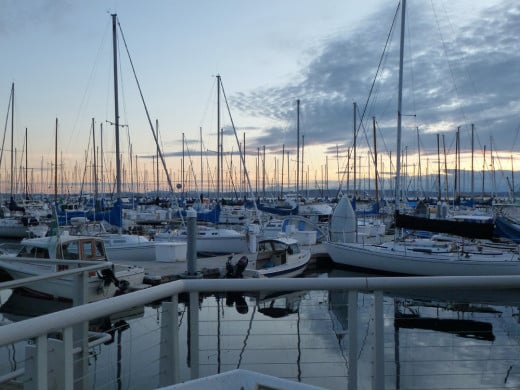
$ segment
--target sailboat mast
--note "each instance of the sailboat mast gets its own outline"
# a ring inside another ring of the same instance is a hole
[[[376,130],[376,120],[374,116],[373,119],[373,132],[374,152],[374,162],[375,182],[375,200],[376,204],[379,204],[379,197],[378,174],[377,155],[377,151]]]
[[[93,169],[94,191],[94,210],[97,211],[98,207],[98,190],[99,192],[98,185],[97,164],[96,152],[95,133],[95,120],[96,119],[92,118],[92,126],[93,148]]]
[[[28,144],[27,131],[27,127],[25,130],[25,195],[27,200],[29,198],[28,193],[28,169]]]
[[[300,165],[299,159],[300,153],[300,101],[301,100],[297,99],[297,149],[296,170],[297,175],[296,180],[296,197],[298,200],[299,194],[299,189],[300,177],[299,173],[300,173],[299,169]]]
[[[401,8],[401,24],[400,47],[399,72],[398,97],[397,118],[397,127],[396,174],[395,197],[396,209],[399,209],[400,194],[401,188],[400,178],[401,172],[401,148],[402,104],[403,73],[404,42],[405,26],[406,0],[402,0]]]
[[[474,124],[471,124],[471,195],[472,201],[474,198]]]
[[[221,173],[221,169],[220,165],[221,161],[221,148],[220,115],[220,75],[216,75],[217,81],[217,193],[216,195],[217,201],[220,197],[220,193]]]
[[[14,140],[13,142],[14,134],[14,82],[12,83],[11,94],[11,164],[10,169],[11,173],[10,182],[10,199],[13,200],[13,196],[14,192],[13,190],[14,180]]]
[[[58,118],[56,118],[55,125],[55,160],[54,181],[54,198],[55,202],[57,202],[58,184],[58,177],[57,179],[58,171],[58,164],[57,160],[58,148],[58,139],[57,141],[58,135]]]
[[[115,114],[114,123],[115,127],[116,159],[116,199],[121,199],[121,175],[120,156],[119,133],[119,118],[118,95],[118,84],[117,61],[117,14],[112,14],[113,49],[113,59],[114,81],[114,116]]]

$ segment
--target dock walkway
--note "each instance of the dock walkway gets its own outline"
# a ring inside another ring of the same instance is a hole
[[[168,282],[180,279],[183,274],[187,272],[187,261],[177,261],[167,262],[143,260],[135,261],[128,260],[116,263],[131,266],[139,266],[144,268],[146,273],[145,280],[145,288],[148,285],[154,285]],[[219,277],[219,270],[224,268],[229,255],[222,255],[213,257],[199,257],[196,261],[196,269],[201,273],[203,278],[215,278]],[[317,244],[308,247],[311,251],[311,259],[309,265],[311,266],[321,259],[329,260],[328,256],[322,244]],[[245,257],[249,254],[244,253]]]

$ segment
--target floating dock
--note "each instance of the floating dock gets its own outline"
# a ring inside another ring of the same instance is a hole
[[[180,279],[187,271],[187,261],[169,261],[140,260],[138,261],[130,261],[118,262],[119,265],[139,266],[144,268],[146,274],[143,288]],[[216,278],[220,277],[220,270],[224,268],[230,254],[212,257],[199,257],[196,261],[196,270],[201,273],[203,278]],[[311,259],[309,263],[309,269],[319,264],[324,264],[330,262],[330,258],[325,250],[324,245],[317,244],[303,248],[311,250]],[[243,255],[248,256],[248,253],[242,254],[235,254],[234,257]]]

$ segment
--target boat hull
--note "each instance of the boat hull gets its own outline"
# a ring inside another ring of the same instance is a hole
[[[344,243],[326,242],[325,246],[329,255],[334,263],[354,267],[386,272],[411,275],[432,276],[459,276],[480,275],[484,276],[493,275],[520,275],[520,263],[518,254],[510,253],[503,253],[494,255],[473,253],[465,255],[459,252],[437,253],[429,253],[425,250],[419,251],[391,245],[384,246],[357,244],[359,243]]]
[[[76,294],[76,288],[77,278],[73,276],[65,276],[51,278],[40,282],[32,283],[25,288],[38,294],[54,299],[72,301]],[[8,273],[11,278],[16,280],[30,277],[56,273],[54,264],[31,263],[16,258],[8,259],[3,257],[0,261],[0,267]],[[87,284],[87,301],[92,302],[111,297],[115,295],[118,290],[114,283],[106,283],[96,273],[88,277]],[[116,278],[120,281],[124,280],[128,283],[129,287],[136,286],[143,283],[144,273],[144,269],[140,267],[122,267],[114,273]]]

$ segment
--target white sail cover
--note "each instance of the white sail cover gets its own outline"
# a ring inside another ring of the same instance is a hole
[[[348,196],[343,196],[335,208],[331,218],[330,227],[330,240],[333,242],[355,242],[356,216]]]

